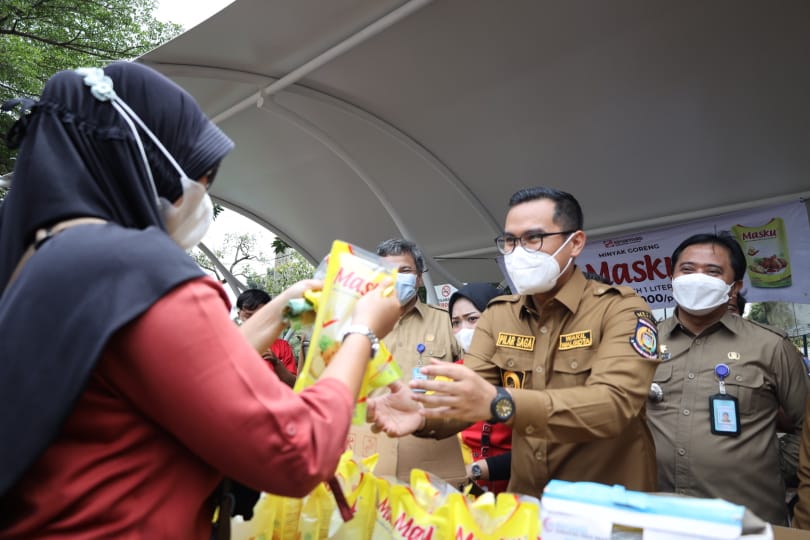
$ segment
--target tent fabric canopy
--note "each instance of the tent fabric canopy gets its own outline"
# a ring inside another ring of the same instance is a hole
[[[803,0],[764,2],[757,0],[613,0],[605,3],[588,0],[408,0],[237,0],[210,19],[139,59],[185,86],[237,145],[222,167],[212,193],[221,203],[269,227],[314,262],[326,254],[336,237],[370,249],[386,238],[404,236],[418,243],[426,253],[433,282],[500,281],[493,238],[501,232],[509,196],[519,188],[544,184],[572,192],[584,206],[586,231],[592,238],[674,223],[695,216],[808,195],[810,164],[810,70],[805,69],[810,55],[810,3]]]

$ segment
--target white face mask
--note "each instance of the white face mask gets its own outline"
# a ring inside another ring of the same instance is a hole
[[[183,250],[189,250],[198,244],[204,236],[213,221],[213,205],[205,187],[201,184],[189,178],[177,162],[160,141],[131,108],[114,92],[112,80],[99,68],[81,68],[74,70],[84,78],[84,83],[89,86],[92,94],[101,101],[110,101],[115,110],[123,117],[132,131],[153,190],[167,233]],[[146,153],[135,123],[144,131],[168,160],[179,174],[183,191],[181,204],[177,207],[167,200],[159,196]]]
[[[461,347],[465,352],[469,350],[474,332],[475,328],[463,328],[455,333],[455,337],[457,341]]]
[[[571,239],[575,233],[572,233],[560,247],[554,253],[550,255],[541,251],[529,252],[521,246],[516,246],[513,252],[506,255],[504,260],[507,271],[512,282],[516,289],[517,294],[526,295],[543,293],[553,289],[559,277],[572,264],[573,258],[569,259],[562,271],[555,257]]]
[[[181,175],[181,181],[183,188],[182,200],[178,208],[164,198],[160,199],[161,215],[166,229],[171,238],[184,250],[188,250],[196,246],[204,237],[213,221],[213,205],[205,187],[200,183],[190,179],[185,175]]]
[[[693,315],[706,315],[720,306],[728,303],[731,284],[727,284],[721,279],[701,273],[693,273],[678,276],[672,280],[673,296],[679,308]]]

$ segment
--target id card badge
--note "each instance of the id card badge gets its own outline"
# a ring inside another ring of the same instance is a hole
[[[421,372],[422,365],[417,365],[412,370],[412,380],[428,380],[429,377]],[[412,392],[419,393],[423,393],[426,391],[423,389],[417,389],[413,388]]]
[[[417,365],[412,368],[412,380],[428,380],[428,376],[424,374],[420,371],[424,365],[422,356],[425,350],[425,344],[419,343],[416,348],[418,354],[418,358]],[[418,393],[425,393],[425,389],[412,389],[413,392]]]
[[[716,435],[736,437],[741,434],[738,402],[737,398],[728,394],[717,394],[709,397],[709,404],[711,427],[711,432]]]

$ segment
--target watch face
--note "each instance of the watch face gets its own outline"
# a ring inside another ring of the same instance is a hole
[[[513,411],[513,401],[507,398],[502,398],[496,402],[495,407],[496,413],[499,418],[503,419],[507,419],[512,415]]]

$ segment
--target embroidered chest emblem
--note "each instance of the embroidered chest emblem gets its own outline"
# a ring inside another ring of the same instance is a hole
[[[503,347],[527,351],[533,351],[535,343],[535,336],[527,336],[502,332],[499,332],[496,344],[499,347]]]
[[[559,340],[559,350],[563,351],[578,348],[584,348],[592,346],[593,340],[592,335],[592,331],[589,329],[582,331],[560,335]]]

